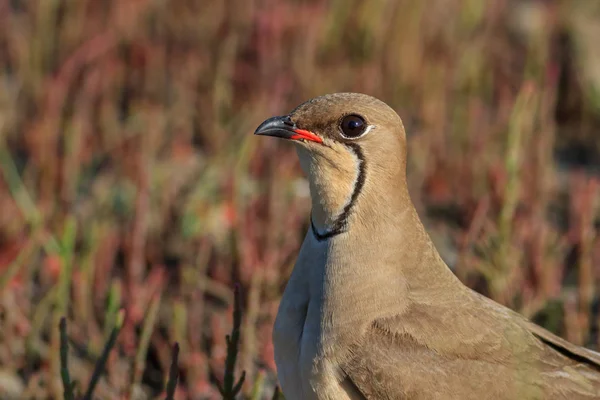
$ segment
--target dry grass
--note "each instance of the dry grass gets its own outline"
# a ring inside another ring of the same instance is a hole
[[[585,15],[587,27],[600,24],[595,1],[432,0],[424,1],[230,1],[0,0],[0,392],[2,398],[61,398],[58,321],[68,316],[71,378],[86,383],[122,308],[127,316],[96,393],[102,399],[161,395],[170,363],[172,342],[180,343],[180,382],[175,398],[218,398],[215,380],[222,381],[235,282],[241,282],[245,308],[238,365],[247,371],[243,392],[256,398],[271,398],[274,378],[270,331],[280,294],[306,228],[309,201],[292,149],[285,144],[253,138],[252,131],[265,118],[282,112],[315,95],[349,90],[369,93],[386,101],[400,113],[410,134],[410,191],[442,254],[463,281],[489,296],[520,311],[576,343],[597,347],[600,201],[600,103],[585,35],[577,18]]]

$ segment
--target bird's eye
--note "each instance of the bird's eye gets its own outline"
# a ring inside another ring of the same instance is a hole
[[[341,120],[340,127],[343,137],[352,139],[360,136],[364,133],[367,126],[364,120],[360,116],[354,115],[348,115]]]

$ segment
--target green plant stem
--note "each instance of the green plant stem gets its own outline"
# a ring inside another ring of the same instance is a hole
[[[152,300],[146,317],[143,324],[140,341],[137,351],[134,366],[132,385],[132,390],[141,381],[147,353],[150,343],[152,333],[157,320],[161,297],[156,295]]]
[[[276,386],[272,397],[272,400],[280,400],[282,398],[281,393],[279,386]]]
[[[60,366],[61,376],[63,387],[63,394],[64,400],[74,400],[73,387],[70,376],[68,368],[68,346],[67,327],[66,318],[62,317],[59,324],[60,338]]]
[[[236,384],[235,382],[235,366],[239,350],[240,330],[242,317],[240,293],[240,287],[236,284],[234,291],[233,325],[231,335],[226,335],[227,353],[224,378],[224,381],[222,385],[217,381],[218,388],[224,400],[233,400],[238,393],[240,392],[247,372],[243,371],[240,378]]]
[[[119,333],[123,325],[124,317],[124,313],[125,312],[121,311],[118,316],[116,323],[104,348],[100,358],[96,363],[94,370],[92,375],[86,392],[82,400],[92,400],[93,393],[98,382],[104,370],[110,353],[116,342]]]
[[[179,372],[178,367],[179,345],[178,343],[175,343],[173,347],[172,356],[172,360],[169,372],[169,376],[166,389],[166,396],[165,400],[174,400],[175,392],[178,380],[178,374]]]

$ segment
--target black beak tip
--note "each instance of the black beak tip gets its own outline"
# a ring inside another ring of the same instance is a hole
[[[283,116],[278,116],[270,118],[261,123],[255,131],[253,135],[260,135],[273,136],[285,138],[289,138],[294,134],[294,130],[295,126],[291,119],[289,115]]]

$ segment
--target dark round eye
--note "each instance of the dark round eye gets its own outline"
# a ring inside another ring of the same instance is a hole
[[[347,138],[356,138],[363,134],[367,126],[365,122],[360,116],[354,115],[348,115],[342,119],[340,126],[343,136]]]

